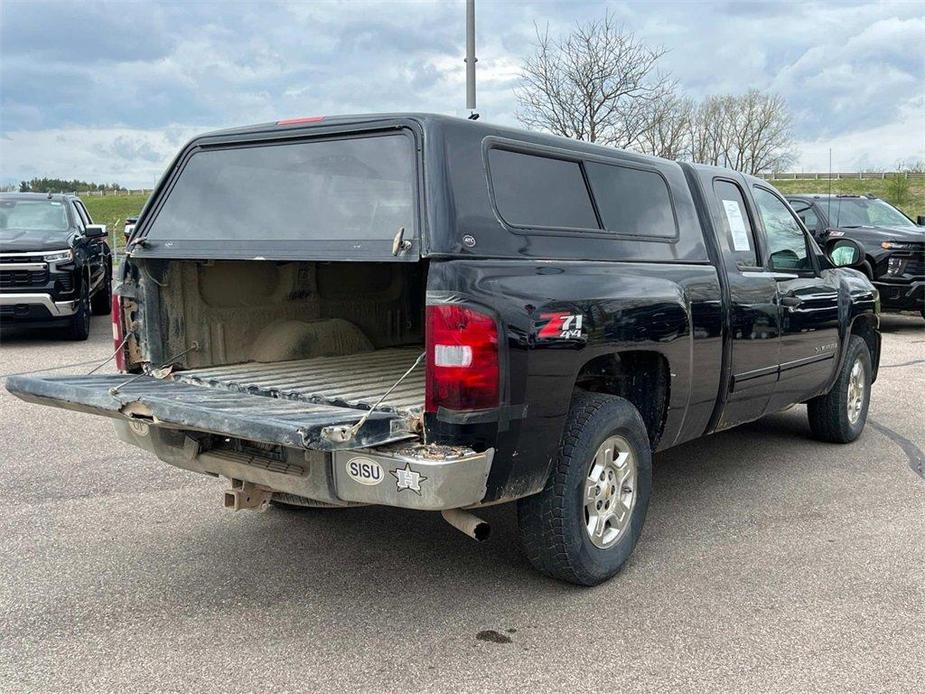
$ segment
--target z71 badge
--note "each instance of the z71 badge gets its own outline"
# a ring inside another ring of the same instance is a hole
[[[579,313],[565,312],[556,312],[554,313],[543,313],[539,315],[545,322],[539,330],[537,334],[538,339],[580,339],[584,338],[583,329],[583,315]]]

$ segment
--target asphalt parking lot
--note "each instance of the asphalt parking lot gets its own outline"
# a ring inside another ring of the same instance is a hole
[[[925,320],[884,315],[882,371],[873,393],[868,429],[857,443],[843,447],[811,441],[803,407],[657,455],[653,496],[643,539],[624,573],[594,590],[563,585],[534,574],[519,550],[512,506],[485,511],[495,528],[491,541],[477,545],[434,515],[385,508],[298,512],[232,513],[221,508],[223,482],[178,471],[115,439],[107,420],[31,405],[0,393],[0,691],[288,691],[341,689],[463,691],[517,689],[536,691],[923,691],[925,665]],[[112,345],[107,317],[95,318],[90,342],[72,344],[47,335],[6,331],[0,347],[0,375],[107,357]]]

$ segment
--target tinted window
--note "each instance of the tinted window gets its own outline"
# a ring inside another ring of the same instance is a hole
[[[151,238],[201,240],[295,240],[300,239],[353,240],[392,239],[401,226],[412,232],[415,226],[415,194],[413,149],[410,139],[401,135],[275,144],[199,151],[190,158],[148,232]]]
[[[840,197],[829,202],[829,215],[833,226],[846,228],[854,226],[894,226],[916,228],[915,224],[892,206],[879,199],[857,198],[846,198]]]
[[[65,205],[61,201],[12,199],[0,201],[0,231],[9,230],[68,231],[70,227]]]
[[[803,201],[791,201],[791,206],[797,215],[810,232],[817,232],[819,225],[819,219],[811,204]]]
[[[654,172],[618,166],[587,162],[585,166],[593,194],[605,229],[616,233],[667,238],[675,238],[677,231],[668,188],[664,179]]]
[[[762,188],[754,187],[754,195],[756,204],[766,231],[770,264],[773,269],[785,271],[792,270],[812,270],[812,265],[807,248],[806,236],[784,202],[772,193]]]
[[[599,229],[588,191],[579,164],[575,162],[496,149],[490,149],[489,154],[492,186],[498,211],[506,223],[518,226]]]
[[[758,266],[754,232],[744,199],[743,194],[739,187],[731,182],[723,180],[715,180],[713,184],[714,190],[718,200],[722,231],[721,240],[727,252],[735,258],[737,263],[749,266]]]
[[[89,223],[80,209],[79,205],[75,202],[73,202],[73,208],[74,216],[77,221],[79,227],[81,228],[85,227]]]
[[[92,221],[88,212],[84,204],[79,200],[75,200],[75,204],[77,207],[81,217],[85,224],[91,224]]]

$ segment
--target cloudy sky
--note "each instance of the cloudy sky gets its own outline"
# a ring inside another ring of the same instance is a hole
[[[464,0],[424,2],[211,2],[53,3],[0,0],[0,185],[43,175],[151,187],[172,155],[191,135],[210,129],[302,115],[417,110],[464,115]],[[783,94],[792,109],[800,159],[796,168],[825,171],[831,146],[835,169],[894,168],[900,160],[925,159],[925,3],[917,2],[574,2],[525,2],[477,0],[479,111],[486,120],[515,125],[513,92],[521,59],[529,52],[536,22],[556,33],[609,11],[646,42],[669,49],[661,64],[692,97],[757,88]]]

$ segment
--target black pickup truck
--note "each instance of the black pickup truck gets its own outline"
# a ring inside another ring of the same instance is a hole
[[[111,308],[112,262],[105,225],[93,224],[84,204],[77,196],[64,194],[2,193],[0,197],[0,320],[4,325],[25,324],[34,327],[62,327],[70,339],[87,340],[90,328],[90,315],[107,315]]]
[[[822,244],[838,238],[850,238],[861,244],[865,257],[861,269],[878,289],[882,308],[886,311],[917,311],[925,318],[925,217],[920,216],[916,222],[888,203],[871,195],[849,195],[794,194],[786,196],[794,210],[817,241]]]
[[[822,251],[779,194],[763,181],[724,169],[671,162],[571,140],[439,116],[399,115],[300,119],[213,133],[196,138],[181,151],[143,211],[129,242],[114,319],[120,375],[11,377],[6,388],[25,400],[112,417],[119,437],[178,467],[230,479],[225,506],[264,509],[269,503],[329,507],[380,504],[441,512],[451,524],[481,540],[489,529],[470,510],[517,499],[522,542],[531,563],[550,576],[590,586],[619,571],[640,537],[650,496],[652,453],[805,402],[813,434],[829,442],[851,442],[863,430],[880,352],[876,289],[856,268],[863,260],[856,242],[839,238]]]

